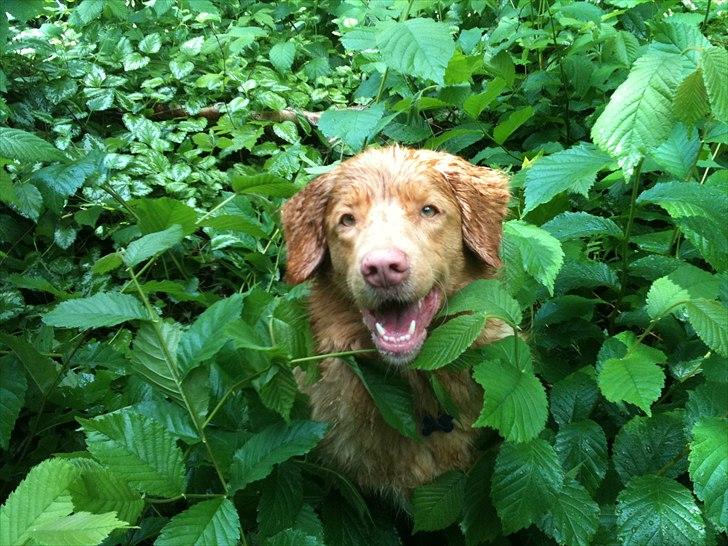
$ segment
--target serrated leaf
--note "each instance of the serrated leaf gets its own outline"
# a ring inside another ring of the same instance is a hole
[[[582,211],[577,212],[565,212],[556,216],[540,227],[561,241],[571,240],[586,237],[591,237],[603,235],[619,238],[623,236],[622,231],[616,223],[608,218],[593,215]]]
[[[90,453],[113,472],[124,479],[131,485],[145,493],[167,497],[171,497],[181,494],[184,490],[186,480],[182,452],[177,446],[174,438],[162,425],[147,417],[130,411],[121,411],[103,415],[92,419],[77,418],[86,433],[86,444]]]
[[[655,146],[668,137],[673,124],[672,98],[689,63],[681,54],[666,52],[653,45],[633,64],[628,77],[615,91],[605,109],[594,124],[591,133],[593,140],[598,146],[618,159],[620,165],[628,176],[649,147]]]
[[[524,214],[542,204],[548,202],[560,193],[567,191],[587,196],[589,190],[595,182],[597,173],[608,165],[612,161],[609,156],[592,145],[582,143],[566,150],[560,151],[539,160],[526,172],[525,189],[525,203]],[[584,215],[588,213],[563,213],[567,214],[580,214]]]
[[[715,527],[724,533],[728,528],[728,421],[724,418],[710,417],[700,421],[693,427],[689,458],[689,469],[690,477],[694,484],[695,495],[705,503],[704,514]]]
[[[578,546],[586,546],[590,544],[599,526],[599,519],[600,511],[599,506],[591,497],[585,488],[575,480],[571,479],[566,481],[564,486],[555,497],[550,505],[547,513],[539,519],[538,526],[561,545]]]
[[[161,39],[159,33],[152,33],[147,35],[139,42],[138,46],[139,50],[143,53],[151,54],[156,53],[161,49]]]
[[[552,446],[542,439],[537,438],[524,443],[503,442],[498,455],[492,481],[491,496],[506,533],[510,533],[529,526],[541,515],[546,512],[564,484],[564,473],[560,465],[557,455]]]
[[[448,63],[455,50],[455,45],[447,25],[427,18],[414,18],[406,21],[386,24],[377,32],[376,41],[381,53],[382,59],[389,67],[403,74],[415,76],[434,81],[439,84],[444,84],[444,76]]]
[[[619,279],[615,271],[606,263],[589,261],[585,262],[567,261],[561,269],[555,282],[555,294],[561,295],[579,288],[594,288],[602,286],[618,289],[620,285]]]
[[[275,411],[288,421],[298,390],[294,376],[290,369],[283,367],[274,365],[267,374],[257,380],[254,384],[262,401],[265,406]]]
[[[239,215],[218,215],[220,216],[209,217],[198,222],[201,227],[210,227],[219,230],[241,231],[254,237],[261,238],[266,237],[266,233],[258,224],[243,216]]]
[[[98,259],[91,268],[92,272],[97,275],[102,275],[111,271],[123,265],[124,261],[120,253],[114,252],[115,253],[108,254]]]
[[[721,222],[728,219],[728,195],[715,188],[695,183],[683,182],[665,182],[656,184],[651,188],[641,193],[637,199],[637,203],[655,203],[662,207],[674,218],[679,218],[695,216],[701,216]]]
[[[614,441],[613,448],[613,464],[622,482],[626,484],[633,478],[642,475],[660,472],[668,477],[677,477],[685,471],[686,463],[685,454],[682,453],[685,447],[686,441],[681,420],[674,414],[659,414],[649,417],[636,416],[621,428]]]
[[[58,161],[64,160],[65,156],[57,149],[52,145],[34,134],[19,129],[4,127],[0,127],[0,157],[16,160],[27,163]]]
[[[38,180],[47,187],[57,194],[66,197],[73,195],[84,183],[88,178],[95,174],[100,173],[103,169],[102,165],[104,154],[97,152],[93,152],[77,160],[53,165],[38,170],[33,173],[32,178]]]
[[[384,103],[379,103],[374,106],[362,109],[331,109],[324,112],[319,120],[318,127],[325,136],[330,139],[340,139],[355,152],[361,150],[365,141],[372,138],[384,113]]]
[[[468,96],[463,103],[463,111],[471,117],[477,119],[485,108],[496,98],[497,98],[506,86],[506,82],[501,78],[495,78],[488,83],[484,92],[477,94]]]
[[[174,224],[165,230],[148,234],[130,243],[127,247],[122,256],[124,262],[127,266],[132,267],[150,258],[160,254],[171,248],[183,240],[184,234],[180,225]]]
[[[662,277],[653,282],[647,294],[646,305],[646,311],[653,320],[664,317],[667,313],[675,311],[681,306],[690,301],[690,294],[667,277]]]
[[[483,409],[473,426],[487,426],[497,429],[506,440],[520,442],[535,438],[543,428],[547,419],[548,409],[546,395],[543,386],[533,372],[527,346],[517,338],[511,337],[495,342],[508,352],[507,357],[496,360],[484,360],[473,369],[473,377],[484,389]],[[515,354],[517,344],[518,350],[527,354],[526,358]]]
[[[509,114],[507,118],[496,126],[493,131],[493,140],[499,145],[504,143],[508,138],[514,132],[534,115],[535,111],[532,106],[526,106],[515,111]]]
[[[491,541],[501,534],[501,525],[495,508],[490,498],[491,484],[495,461],[495,452],[483,454],[468,472],[463,499],[463,517],[460,524],[467,546],[476,546],[486,541]]]
[[[689,438],[692,434],[692,429],[697,422],[709,417],[728,417],[728,399],[725,395],[726,388],[724,384],[710,380],[703,383],[696,388],[688,392],[688,400],[685,406],[685,431]],[[723,373],[728,372],[728,368],[726,359],[714,354],[702,362],[704,369],[711,360],[717,361],[718,365],[723,366],[725,371]],[[711,374],[704,370],[706,377],[709,379]]]
[[[37,544],[52,544],[56,546],[95,546],[105,540],[113,530],[127,527],[128,523],[117,519],[115,511],[101,514],[94,514],[82,511],[38,525],[31,531],[31,536]]]
[[[549,293],[553,295],[555,279],[564,261],[564,253],[558,240],[546,231],[531,224],[518,220],[512,220],[504,223],[504,235],[520,259],[520,264],[525,271],[548,289]]]
[[[668,139],[664,141],[661,145],[650,152],[650,155],[662,169],[680,179],[684,179],[688,178],[697,160],[701,145],[697,130],[693,128],[689,128],[681,123],[677,123],[674,128]]]
[[[522,319],[520,306],[516,300],[512,298],[499,281],[491,279],[479,279],[472,282],[448,299],[447,304],[440,313],[441,316],[453,315],[468,311],[479,313],[485,313],[488,318],[496,317],[503,320],[510,324],[518,326]]]
[[[17,360],[8,357],[0,359],[0,447],[4,450],[8,450],[10,437],[21,409],[24,403],[27,386],[26,378]]]
[[[79,298],[62,302],[43,316],[43,323],[56,327],[88,329],[113,326],[131,320],[149,320],[148,314],[140,302],[133,296],[116,292],[102,292],[86,298]]]
[[[43,196],[35,185],[28,183],[21,183],[13,186],[13,190],[15,197],[11,203],[13,208],[23,216],[32,220],[37,221],[43,208]]]
[[[409,385],[403,378],[393,374],[387,374],[387,371],[374,366],[359,366],[357,362],[352,360],[347,360],[346,362],[362,382],[370,395],[385,422],[404,436],[415,440],[419,438],[415,417],[413,394]]]
[[[182,228],[184,235],[188,235],[196,231],[196,214],[194,209],[182,202],[167,197],[155,198],[157,199],[145,198],[131,202],[132,207],[137,215],[139,227],[143,234],[148,234],[163,231],[177,224]]]
[[[240,538],[241,527],[237,511],[233,503],[228,498],[220,498],[200,502],[173,517],[165,526],[155,542],[155,546],[176,546],[182,544],[193,546],[213,545],[218,546],[236,546]]]
[[[486,317],[484,313],[476,313],[456,317],[436,328],[429,334],[419,354],[411,365],[413,369],[432,370],[441,368],[452,362],[469,347],[480,334],[485,324]]]
[[[272,425],[253,435],[234,455],[230,471],[231,478],[229,486],[231,491],[242,489],[248,484],[269,476],[275,465],[285,461],[293,457],[305,454],[315,447],[324,436],[327,426],[323,423],[311,421],[293,421],[287,425],[281,424]]]
[[[303,506],[303,488],[300,470],[294,464],[279,464],[264,484],[257,511],[257,518],[261,535],[270,536],[294,525],[296,518]]]
[[[10,494],[0,509],[0,544],[24,544],[29,541],[33,529],[46,523],[55,521],[70,514],[74,509],[68,487],[79,476],[79,471],[69,462],[59,459],[48,459],[33,467],[16,489]]]
[[[607,470],[608,453],[607,446],[607,439],[601,426],[594,421],[586,419],[561,426],[555,440],[555,448],[565,472],[569,474],[575,471],[575,477],[592,492],[596,491],[605,475]]]
[[[231,178],[232,187],[236,193],[245,194],[252,194],[273,197],[290,197],[296,193],[297,189],[291,182],[281,177],[270,174],[248,175],[249,176],[234,174]]]
[[[706,88],[704,84],[702,70],[699,69],[684,78],[676,90],[673,105],[675,114],[678,119],[688,124],[693,124],[697,121],[705,117],[710,111],[710,106]]]
[[[595,379],[586,371],[590,368],[585,368],[571,374],[555,384],[552,388],[550,394],[550,409],[555,421],[561,426],[588,418],[595,406],[598,398],[598,389]]]
[[[669,478],[655,475],[648,475],[634,478],[619,495],[617,501],[617,523],[620,542],[625,546],[646,546],[667,544],[690,546],[703,543],[705,539],[705,530],[700,511],[688,489]]]
[[[700,338],[711,348],[724,357],[728,357],[728,308],[720,302],[702,299],[694,299],[686,307],[690,323]]]
[[[417,487],[414,491],[412,498],[414,521],[414,527],[413,532],[424,531],[431,531],[446,528],[458,519],[462,510],[465,484],[465,476],[459,471],[450,471],[437,478],[434,482]]]
[[[274,67],[280,72],[285,73],[291,70],[295,58],[296,48],[295,44],[292,42],[281,42],[273,45],[269,52],[269,58]]]
[[[204,311],[182,335],[177,348],[178,366],[182,378],[193,368],[216,354],[229,339],[222,333],[228,324],[239,318],[242,311],[243,299],[239,293],[217,302]]]
[[[701,62],[703,74],[703,78],[710,102],[712,112],[715,118],[721,121],[728,123],[728,91],[725,80],[728,73],[728,51],[720,47],[709,47],[702,52]]]

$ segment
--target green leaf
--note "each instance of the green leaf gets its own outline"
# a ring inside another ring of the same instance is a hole
[[[572,479],[566,481],[565,485],[556,496],[550,505],[547,513],[539,519],[538,526],[548,535],[552,537],[560,544],[579,546],[589,546],[599,526],[600,507],[590,496],[586,489],[576,480]]]
[[[532,106],[527,106],[514,111],[509,114],[507,118],[496,126],[493,131],[493,139],[498,145],[502,144],[507,140],[509,136],[534,115],[535,111]]]
[[[469,95],[465,100],[463,104],[463,111],[471,117],[477,119],[483,111],[491,102],[497,98],[506,86],[506,82],[501,78],[496,78],[488,82],[485,92],[473,95]]]
[[[504,232],[505,243],[513,249],[516,256],[520,258],[520,264],[525,271],[548,289],[549,293],[553,295],[555,279],[564,261],[564,254],[560,242],[546,231],[531,224],[518,220],[512,220],[505,223]]]
[[[161,39],[159,33],[152,33],[147,35],[139,42],[138,46],[139,50],[143,53],[151,54],[156,53],[161,49]]]
[[[666,544],[691,546],[697,544],[703,544],[705,539],[705,530],[700,511],[689,491],[682,485],[669,478],[655,475],[649,475],[634,478],[618,496],[616,509],[618,530],[620,542],[625,546],[642,546]]]
[[[258,224],[243,216],[239,215],[218,215],[220,216],[209,217],[199,221],[200,227],[208,227],[220,230],[241,231],[254,237],[261,238],[266,237],[266,233]]]
[[[11,203],[14,209],[18,211],[21,215],[34,221],[37,221],[43,208],[43,196],[35,185],[28,183],[21,183],[13,186],[13,190],[15,197]]]
[[[507,353],[507,357],[496,360],[484,360],[473,369],[473,378],[484,388],[484,399],[482,411],[473,426],[489,426],[498,430],[506,440],[517,442],[526,441],[536,437],[543,429],[548,415],[548,406],[544,388],[533,372],[528,347],[519,338],[509,337],[497,342]],[[515,354],[516,346],[518,351],[526,353],[525,358]]]
[[[52,544],[56,546],[95,546],[105,540],[113,530],[127,527],[127,523],[117,519],[115,511],[101,514],[94,514],[87,512],[78,512],[73,514],[38,525],[31,531],[31,536],[38,544]]]
[[[577,212],[565,212],[556,216],[540,227],[561,241],[571,240],[586,237],[592,237],[603,235],[619,238],[624,235],[618,225],[611,219],[593,215],[582,211]]]
[[[472,282],[448,299],[447,304],[440,313],[441,316],[449,316],[468,311],[479,313],[485,313],[488,318],[494,317],[503,320],[512,325],[518,326],[522,319],[520,305],[503,287],[499,281],[491,279],[479,279]]]
[[[697,159],[701,144],[697,130],[693,128],[689,128],[679,122],[675,126],[669,138],[658,147],[650,152],[651,157],[655,160],[662,169],[680,179],[687,179],[691,173]]]
[[[690,477],[694,484],[695,495],[705,503],[704,512],[708,520],[715,525],[717,529],[725,533],[728,528],[728,421],[724,418],[710,417],[698,422],[693,429],[689,458],[689,469]]]
[[[89,419],[77,418],[86,435],[86,444],[90,453],[114,473],[142,492],[167,497],[171,497],[181,494],[184,490],[186,480],[182,452],[176,445],[174,437],[159,423],[145,416],[129,411],[120,411]]]
[[[666,52],[653,45],[634,63],[627,79],[616,89],[605,109],[594,124],[591,133],[594,142],[601,148],[617,158],[626,175],[631,175],[633,169],[649,147],[657,145],[669,136],[673,119],[672,98],[689,64],[686,58],[679,54]]]
[[[710,110],[710,106],[706,88],[704,83],[702,70],[698,69],[683,80],[676,90],[673,105],[673,109],[677,118],[678,119],[688,124],[693,124],[707,115]]]
[[[250,194],[273,197],[290,197],[296,193],[297,189],[292,183],[281,177],[270,174],[248,175],[250,176],[234,174],[231,179],[232,186],[234,191],[241,194]]]
[[[34,134],[18,129],[4,127],[0,127],[0,157],[16,160],[27,163],[47,162],[64,160],[65,156],[56,148],[52,145]]]
[[[194,209],[179,201],[167,197],[155,198],[157,199],[146,198],[131,202],[131,206],[137,215],[139,227],[143,234],[148,234],[163,231],[177,224],[182,228],[184,235],[188,235],[196,231],[196,214]]]
[[[296,45],[292,42],[279,42],[272,46],[269,52],[269,58],[274,67],[281,73],[285,73],[291,70],[295,58],[296,50]]]
[[[331,109],[324,112],[319,120],[318,127],[327,139],[338,139],[342,141],[355,152],[361,150],[365,142],[374,136],[374,132],[383,116],[384,112],[384,103],[379,103],[374,106],[362,109]]]
[[[702,52],[701,60],[702,64],[703,78],[710,102],[712,112],[715,118],[721,121],[728,123],[728,89],[726,86],[725,78],[728,73],[728,51],[720,47],[709,47]]]
[[[123,265],[124,261],[120,253],[114,252],[98,259],[91,268],[92,272],[97,275],[102,275],[111,271]]]
[[[386,423],[404,436],[415,440],[419,439],[415,417],[413,394],[409,385],[404,378],[395,374],[387,374],[387,370],[372,365],[360,366],[356,361],[347,359],[346,362],[363,383]]]
[[[590,491],[595,492],[606,474],[608,457],[607,440],[602,427],[592,420],[587,419],[561,426],[555,440],[555,448],[565,472],[569,474],[575,471],[574,476]]]
[[[54,386],[58,377],[60,366],[48,357],[40,353],[33,345],[21,338],[9,335],[0,331],[0,343],[8,347],[22,365],[26,375],[38,389],[41,393],[46,394],[52,386]]]
[[[721,222],[728,221],[728,195],[715,188],[695,183],[681,182],[665,182],[656,184],[651,188],[641,193],[637,199],[637,203],[655,203],[663,208],[674,218],[679,218],[695,216],[701,216]]]
[[[132,267],[150,258],[160,254],[171,248],[182,241],[184,234],[180,225],[175,224],[165,230],[148,234],[130,243],[122,255],[124,263],[128,266]]]
[[[592,368],[584,368],[571,374],[554,384],[550,393],[550,408],[555,421],[561,426],[588,418],[595,406],[598,398],[598,390],[593,374],[588,373]]]
[[[567,191],[587,196],[596,179],[596,174],[611,162],[611,158],[591,145],[582,143],[566,150],[561,151],[538,160],[526,173],[525,188],[525,205],[523,215],[541,204],[546,203],[562,192]]]
[[[103,162],[104,154],[97,152],[93,152],[77,160],[53,165],[38,170],[33,173],[32,178],[37,180],[57,194],[66,197],[73,195],[84,183],[86,179],[95,174],[98,174],[104,171]]]
[[[485,324],[486,317],[484,313],[476,313],[456,317],[436,328],[429,334],[419,354],[411,365],[413,369],[432,370],[442,368],[453,361],[469,347],[480,334]]]
[[[414,527],[413,532],[444,529],[459,519],[463,504],[465,477],[461,472],[451,471],[444,474],[431,483],[417,487],[413,493],[412,499],[414,518]]]
[[[303,506],[303,485],[300,471],[296,465],[284,463],[278,466],[264,484],[257,511],[257,516],[259,527],[259,532],[264,536],[271,536],[294,525],[296,517]]]
[[[147,312],[138,300],[133,296],[116,292],[102,292],[89,297],[64,301],[43,316],[43,323],[56,327],[88,329],[113,326],[131,320],[149,320]]]
[[[17,360],[11,357],[7,357],[0,359],[0,448],[7,451],[9,446],[10,437],[21,409],[24,403],[27,386],[26,378]]]
[[[663,277],[654,281],[648,292],[646,302],[646,311],[653,320],[663,317],[670,312],[677,311],[681,306],[690,301],[690,295],[687,290],[679,286],[667,277]]]
[[[492,482],[491,495],[505,532],[510,533],[529,526],[541,515],[547,511],[564,484],[564,473],[560,465],[557,455],[552,446],[539,437],[524,443],[514,443],[506,441],[501,447],[497,458]]]
[[[173,517],[162,530],[159,536],[155,542],[155,546],[177,546],[181,544],[196,546],[214,545],[219,546],[236,546],[240,538],[241,528],[237,511],[234,505],[228,498],[221,498],[199,502]]]
[[[272,365],[268,373],[255,381],[254,385],[264,405],[280,414],[287,422],[290,418],[290,414],[298,391],[296,381],[291,370],[285,367]]]
[[[683,452],[686,442],[681,419],[675,414],[665,413],[649,417],[636,416],[623,426],[615,438],[613,446],[613,464],[622,482],[626,484],[634,477],[659,472],[667,477],[676,478],[686,470],[686,458]]]
[[[243,299],[239,293],[217,302],[204,311],[182,335],[177,348],[178,367],[183,378],[191,369],[214,356],[228,340],[223,333],[228,324],[239,318],[242,311]]]
[[[56,521],[70,514],[74,509],[68,487],[79,476],[79,471],[69,462],[59,459],[48,459],[33,467],[16,489],[10,494],[0,509],[0,544],[6,545],[24,544],[28,542],[34,529],[46,523]]]
[[[282,463],[292,457],[306,454],[317,445],[324,435],[327,427],[325,424],[312,421],[293,421],[287,425],[281,424],[272,425],[253,435],[234,455],[230,471],[231,477],[230,484],[230,491],[235,491],[243,488],[250,483],[263,479],[270,474],[276,464]]]
[[[728,308],[720,302],[701,299],[694,299],[686,307],[690,323],[700,338],[712,349],[724,357],[728,357]]]
[[[501,534],[501,525],[495,508],[490,498],[491,484],[495,461],[495,452],[483,454],[468,472],[463,499],[463,517],[460,524],[467,546],[476,546],[487,541],[491,541]]]
[[[448,25],[425,18],[415,18],[406,21],[386,24],[377,32],[376,41],[381,53],[382,59],[387,66],[403,74],[419,77],[430,80],[442,85],[447,66],[455,50],[455,44],[452,38]]]

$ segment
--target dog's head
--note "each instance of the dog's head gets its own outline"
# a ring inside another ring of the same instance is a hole
[[[330,267],[334,282],[348,293],[357,307],[379,353],[390,363],[401,364],[411,361],[418,353],[427,335],[427,330],[447,294],[461,286],[469,268],[499,267],[499,248],[509,195],[506,175],[487,168],[475,166],[462,159],[446,153],[391,147],[382,149],[371,149],[348,160],[313,181],[284,206],[282,215],[288,254],[287,280],[292,283],[300,283],[316,275],[321,267]]]

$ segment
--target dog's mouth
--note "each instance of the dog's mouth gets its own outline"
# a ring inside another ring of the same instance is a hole
[[[363,309],[362,313],[365,324],[370,331],[376,348],[384,359],[395,364],[403,364],[412,361],[417,355],[427,335],[427,329],[438,311],[441,303],[441,293],[434,287],[429,293],[419,300],[407,302],[393,301],[386,302],[376,309]]]

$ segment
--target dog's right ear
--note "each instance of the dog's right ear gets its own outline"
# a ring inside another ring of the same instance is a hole
[[[310,278],[323,261],[327,250],[324,228],[324,215],[330,191],[334,183],[334,175],[329,172],[313,180],[307,186],[288,201],[282,208],[282,221],[287,250],[288,259],[286,273],[286,280],[292,284],[302,283]]]

